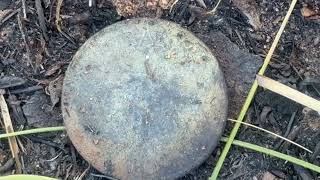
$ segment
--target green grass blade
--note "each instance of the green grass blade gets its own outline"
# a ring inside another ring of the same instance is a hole
[[[287,13],[277,33],[270,49],[267,55],[261,68],[258,73],[259,75],[263,75],[266,70],[274,52],[277,46],[281,36],[296,4],[298,0],[292,0],[292,1],[289,8]],[[228,140],[221,154],[215,167],[212,175],[209,180],[216,180],[222,167],[224,161],[231,147],[232,142],[234,139],[239,129],[241,124],[237,122],[232,130]],[[242,122],[249,107],[253,99],[258,86],[257,80],[255,80],[251,88],[244,104],[238,117],[237,121],[238,121]]]
[[[65,129],[65,127],[64,126],[61,126],[57,127],[53,127],[39,128],[26,130],[14,132],[13,133],[1,134],[0,135],[0,139],[5,138],[11,137],[13,136],[26,135],[30,134],[43,133],[59,131],[64,131]]]
[[[266,154],[272,156],[276,157],[278,158],[292,163],[303,167],[309,169],[318,173],[320,173],[320,167],[302,160],[285,154],[279,152],[266,148],[260,146],[245,142],[237,140],[233,140],[232,144],[249,149]],[[222,138],[221,141],[226,142],[228,142],[228,138]]]
[[[224,160],[226,157],[232,144],[232,142],[236,135],[241,124],[242,123],[236,122],[232,130],[228,141],[227,141],[225,146],[214,169],[214,171],[211,177],[210,176],[210,180],[216,180],[217,178],[224,161]],[[244,105],[241,110],[240,114],[237,120],[238,121],[242,122],[251,103],[253,99],[258,86],[257,81],[255,80],[253,85],[250,90],[247,98]]]

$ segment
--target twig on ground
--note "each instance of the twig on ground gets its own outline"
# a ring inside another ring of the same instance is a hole
[[[12,111],[12,114],[13,118],[18,125],[25,125],[26,123],[27,122],[25,117],[21,106],[21,102],[19,101],[15,95],[9,94],[9,96],[7,100],[8,100],[8,103]]]
[[[171,6],[170,7],[169,13],[171,13],[173,9],[173,7],[177,4],[179,0],[175,0]]]
[[[9,171],[12,166],[13,166],[15,161],[14,160],[13,158],[12,158],[8,160],[4,165],[0,167],[0,173],[3,173]]]
[[[10,94],[14,94],[27,93],[40,90],[43,90],[43,87],[39,85],[35,85],[37,86],[33,86],[22,89],[18,89],[10,91],[9,90]]]
[[[320,112],[320,101],[317,100],[298,91],[294,89],[280,83],[276,81],[266,77],[265,76],[257,75],[257,79],[258,85],[270,90],[281,95],[290,99],[294,101],[310,108],[318,112]]]
[[[52,158],[48,160],[46,160],[44,161],[50,162],[54,161],[63,153],[62,150],[59,154]]]
[[[75,179],[78,180],[82,180],[85,175],[86,175],[89,170],[91,166],[89,164],[88,168],[86,168],[84,172],[77,178]]]
[[[113,177],[100,174],[96,174],[92,173],[90,175],[94,177],[105,178],[111,180],[117,180],[119,179],[113,178]]]
[[[31,136],[27,138],[31,139],[29,140],[40,143],[45,144],[52,147],[57,148],[65,152],[66,151],[63,146],[60,145],[56,143],[41,139],[42,138],[38,138],[34,136]]]
[[[196,0],[197,3],[202,7],[206,9],[207,7],[203,0]]]
[[[19,29],[20,29],[21,35],[25,45],[26,51],[27,55],[26,53],[27,59],[27,65],[32,65],[31,54],[30,49],[28,43],[27,37],[26,36],[25,31],[21,18],[20,14],[18,13],[17,17]]]
[[[295,170],[297,173],[302,179],[303,180],[311,180],[315,178],[310,174],[310,173],[309,171],[302,167],[297,165],[293,165]]]
[[[0,27],[7,21],[12,17],[17,14],[20,10],[21,9],[17,9],[13,11],[3,19],[0,21]]]
[[[260,130],[272,135],[282,139],[283,140],[295,145],[311,153],[312,153],[312,151],[295,142],[287,138],[281,136],[268,130],[262,128],[248,123],[242,122],[239,123],[246,125],[247,126],[248,126],[252,127],[256,129]],[[235,122],[239,122],[239,121],[231,119],[227,119],[230,121]]]
[[[47,34],[47,29],[44,15],[43,8],[41,4],[41,0],[35,0],[35,4],[37,11],[39,23],[41,29],[43,34],[44,39],[47,41],[49,40],[49,38]]]
[[[297,139],[296,138],[300,132],[300,130],[301,128],[297,126],[294,126],[289,134],[287,138],[291,140]],[[289,148],[290,144],[288,142],[284,142],[282,148],[281,147],[282,151],[285,151]]]
[[[19,137],[16,137],[20,150],[24,153],[26,153],[26,150],[24,146]]]
[[[26,4],[26,0],[21,0],[22,2],[22,6],[23,18],[26,19],[27,19],[27,11]]]
[[[219,6],[222,1],[223,0],[219,0],[215,7],[210,11],[205,14],[207,14],[214,15],[216,12]]]
[[[313,154],[310,160],[312,161],[310,162],[314,162],[316,159],[319,154],[320,156],[320,141],[319,141],[316,146]]]
[[[12,133],[14,132],[11,119],[10,116],[7,104],[3,95],[4,94],[0,92],[0,105],[2,118],[4,122],[5,128],[6,133]],[[21,164],[19,158],[19,149],[16,138],[14,137],[10,137],[9,139],[8,137],[10,149],[12,154],[12,156],[15,160],[16,167],[16,171],[19,175],[22,171],[21,168]],[[1,91],[3,91],[2,89]]]
[[[55,24],[57,29],[62,35],[63,36],[67,39],[72,43],[75,45],[76,45],[76,43],[68,34],[63,31],[62,30],[60,24],[61,21],[60,14],[61,7],[63,0],[57,0],[57,3],[55,16],[56,20],[55,18]]]
[[[284,137],[287,137],[288,136],[290,132],[296,115],[296,112],[294,112],[291,116],[290,120],[287,127],[286,131],[284,135]],[[281,145],[283,142],[282,138],[277,144],[276,146],[275,144],[275,149],[279,149]]]
[[[57,0],[56,11],[55,16],[56,20],[55,18],[55,24],[58,31],[61,32],[60,21],[61,23],[60,12],[60,11],[63,0]]]

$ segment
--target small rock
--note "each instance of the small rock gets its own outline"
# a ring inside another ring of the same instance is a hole
[[[316,46],[318,45],[320,41],[320,37],[316,37],[313,42],[313,45]]]
[[[262,177],[262,180],[276,180],[277,178],[271,173],[267,171],[267,172],[264,173]]]
[[[316,131],[320,129],[320,112],[317,112],[307,107],[305,107],[302,112],[303,112],[304,116],[303,121],[302,119],[302,124],[306,125],[308,129],[309,129],[316,132]]]

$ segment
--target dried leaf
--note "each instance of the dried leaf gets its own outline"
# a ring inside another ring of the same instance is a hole
[[[250,24],[256,30],[261,28],[260,13],[258,9],[258,6],[255,0],[234,0],[232,1],[235,6],[242,11],[243,14],[247,17]]]
[[[48,67],[50,68],[46,71],[45,75],[46,77],[50,76],[54,74],[59,70],[60,70],[60,68],[64,65],[62,63],[58,63],[56,64],[52,65],[54,66]]]
[[[304,8],[300,8],[302,9],[300,10],[303,17],[307,17],[305,18],[313,16],[317,14],[314,10],[308,7],[302,7]]]
[[[61,96],[63,81],[63,76],[59,76],[58,78],[50,82],[46,90],[47,90],[47,92],[50,96],[51,101],[52,105],[53,108],[59,101]]]
[[[268,114],[272,111],[272,108],[268,106],[264,106],[266,107],[263,107],[263,109],[260,115],[260,122],[262,123],[266,123],[267,122],[267,118]]]

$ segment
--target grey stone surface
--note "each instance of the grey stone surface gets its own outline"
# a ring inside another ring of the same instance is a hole
[[[161,20],[143,19],[136,19],[117,23],[107,27],[89,39],[78,51],[69,67],[65,77],[62,98],[62,109],[67,132],[75,146],[82,156],[101,172],[120,179],[173,179],[183,175],[188,171],[202,163],[210,154],[217,144],[223,130],[227,113],[227,98],[224,79],[217,61],[208,48],[198,39],[186,30],[173,23]]]

